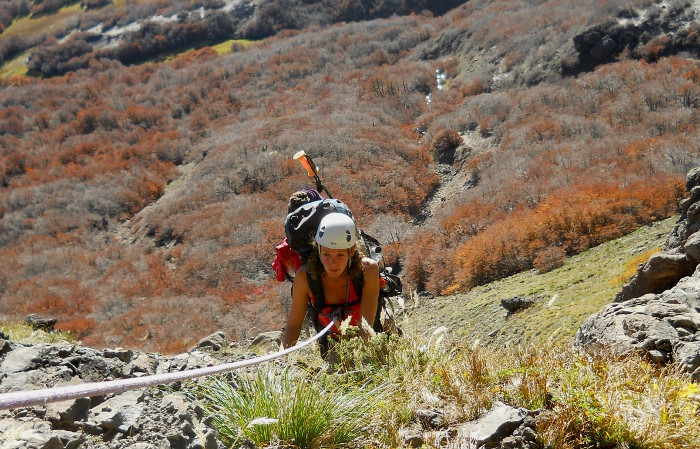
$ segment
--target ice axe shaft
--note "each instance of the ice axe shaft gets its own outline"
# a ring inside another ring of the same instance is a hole
[[[306,155],[304,150],[300,150],[292,157],[296,160],[298,160],[307,172],[307,175],[314,178],[316,183],[316,189],[320,192],[325,191],[329,198],[333,198],[331,194],[328,190],[323,184],[318,174],[318,169],[312,160],[310,156]]]

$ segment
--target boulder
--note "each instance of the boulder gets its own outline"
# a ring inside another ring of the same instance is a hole
[[[639,352],[658,364],[675,363],[696,380],[700,380],[700,234],[700,178],[700,169],[696,168],[690,171],[686,178],[686,185],[690,196],[681,202],[681,217],[666,242],[662,251],[651,256],[649,260],[640,266],[637,272],[615,297],[613,302],[594,315],[585,320],[576,333],[574,345],[588,350],[609,349],[617,353]]]

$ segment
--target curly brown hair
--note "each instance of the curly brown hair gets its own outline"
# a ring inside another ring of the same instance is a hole
[[[361,247],[357,243],[354,245],[355,251],[352,257],[350,266],[348,270],[349,279],[353,279],[358,276],[363,270],[362,260],[365,255]],[[321,262],[319,252],[319,247],[318,243],[314,241],[313,244],[313,249],[308,260],[308,271],[317,277],[319,277],[323,274],[324,270],[323,264]]]

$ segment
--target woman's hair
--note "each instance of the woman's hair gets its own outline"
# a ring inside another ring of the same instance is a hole
[[[360,246],[356,244],[354,245],[355,251],[351,258],[351,262],[348,271],[349,279],[353,279],[360,275],[363,269],[362,260],[365,255]],[[320,278],[324,271],[324,268],[321,262],[319,252],[319,246],[317,242],[313,241],[313,249],[308,260],[308,271]]]

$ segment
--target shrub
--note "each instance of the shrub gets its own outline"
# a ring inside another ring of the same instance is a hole
[[[452,129],[443,129],[436,134],[431,144],[431,149],[435,160],[440,163],[450,164],[454,162],[455,149],[462,143],[462,139],[458,132]]]
[[[377,402],[385,395],[381,388],[357,388],[350,390],[300,377],[298,373],[286,370],[281,373],[259,370],[254,377],[239,376],[234,386],[218,378],[202,388],[205,410],[212,415],[219,434],[225,444],[235,446],[247,440],[260,447],[268,446],[274,443],[302,448],[343,446],[353,443],[351,447],[360,447],[372,437],[374,428],[372,420]]]
[[[538,253],[533,260],[533,264],[534,268],[541,273],[545,273],[560,267],[564,264],[566,257],[566,253],[562,247],[558,246],[549,246]]]

